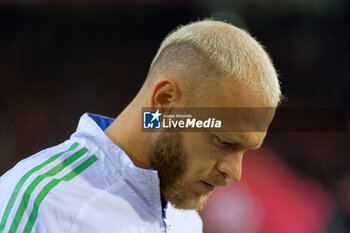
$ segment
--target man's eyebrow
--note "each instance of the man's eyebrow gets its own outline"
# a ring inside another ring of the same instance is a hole
[[[257,150],[262,146],[263,142],[264,141],[262,141],[257,144],[253,144],[249,145],[245,143],[244,142],[244,136],[235,135],[232,137],[226,137],[228,138],[226,139],[231,139],[227,141],[233,143],[231,142],[237,143],[243,147],[243,148],[251,150]],[[225,136],[222,136],[225,140],[226,138]]]
[[[257,150],[262,146],[263,142],[261,142],[257,144],[248,144],[242,142],[242,141],[238,141],[235,143],[239,144],[242,148],[249,150]]]

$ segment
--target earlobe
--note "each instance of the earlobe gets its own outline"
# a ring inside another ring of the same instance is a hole
[[[180,95],[179,88],[178,90],[178,86],[175,81],[162,80],[156,84],[153,91],[152,98],[151,107],[156,108],[170,107],[179,99]]]

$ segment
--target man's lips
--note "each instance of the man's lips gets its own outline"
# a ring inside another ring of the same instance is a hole
[[[206,182],[202,180],[201,181],[202,183],[205,188],[209,191],[213,191],[215,187],[215,186]]]

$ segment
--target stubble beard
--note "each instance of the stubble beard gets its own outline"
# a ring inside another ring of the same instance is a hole
[[[161,132],[153,138],[151,144],[151,154],[149,159],[150,167],[156,171],[157,169],[160,180],[160,190],[165,200],[170,202],[175,208],[182,209],[190,209],[201,210],[204,206],[209,194],[205,195],[190,193],[184,181],[184,175],[188,166],[186,162],[186,156],[183,149],[183,139],[181,133],[169,132]]]

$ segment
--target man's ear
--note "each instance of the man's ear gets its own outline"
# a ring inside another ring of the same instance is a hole
[[[162,80],[158,82],[157,82],[153,90],[151,103],[151,107],[154,108],[173,107],[175,102],[179,100],[181,94],[178,86],[176,82],[172,80]]]

